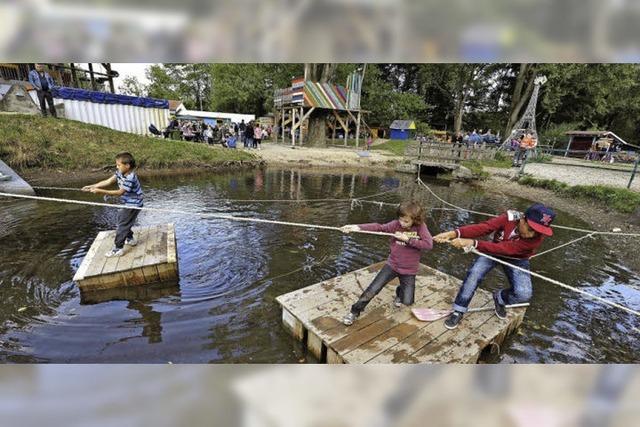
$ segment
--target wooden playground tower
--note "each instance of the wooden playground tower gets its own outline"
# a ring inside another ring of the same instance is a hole
[[[317,110],[322,110],[327,116],[326,122],[332,132],[332,141],[335,141],[336,131],[339,125],[344,132],[346,146],[351,122],[356,124],[355,137],[356,146],[358,148],[361,125],[369,129],[362,116],[366,111],[361,110],[360,103],[363,74],[357,71],[348,76],[346,88],[338,84],[314,82],[301,77],[292,79],[291,87],[276,90],[274,96],[274,108],[275,124],[280,127],[275,142],[281,137],[284,143],[289,132],[292,146],[296,146],[296,137],[298,145],[302,145],[308,130],[308,122],[312,113]],[[289,126],[288,132],[284,131]]]

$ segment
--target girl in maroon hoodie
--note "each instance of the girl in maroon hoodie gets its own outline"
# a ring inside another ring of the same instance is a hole
[[[419,266],[421,251],[432,249],[432,238],[425,223],[425,210],[417,203],[412,201],[402,203],[397,210],[397,219],[385,224],[378,224],[344,225],[341,230],[346,233],[359,230],[383,232],[395,234],[390,239],[390,254],[387,262],[348,313],[343,319],[343,323],[348,326],[356,320],[369,302],[380,292],[385,285],[395,278],[399,279],[400,284],[396,289],[396,295],[394,303],[397,307],[413,304],[415,291],[415,278]]]

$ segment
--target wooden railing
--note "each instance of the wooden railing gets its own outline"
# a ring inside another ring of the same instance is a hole
[[[480,144],[475,147],[457,143],[442,143],[430,141],[416,141],[408,144],[405,150],[405,157],[417,160],[430,161],[448,163],[457,163],[467,160],[493,160],[498,150],[498,146],[490,146],[484,143]]]

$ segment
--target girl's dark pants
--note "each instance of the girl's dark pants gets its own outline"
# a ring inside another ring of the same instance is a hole
[[[396,277],[399,279],[400,284],[396,289],[396,296],[400,299],[403,304],[408,305],[413,304],[415,291],[415,275],[403,275],[396,272],[386,263],[383,267],[360,297],[356,303],[352,305],[351,312],[358,315],[362,312],[369,302],[381,291],[384,286]]]
[[[115,248],[120,249],[124,247],[125,240],[133,237],[133,233],[131,230],[141,210],[135,209],[121,209],[118,215],[118,224],[116,232],[115,243]]]

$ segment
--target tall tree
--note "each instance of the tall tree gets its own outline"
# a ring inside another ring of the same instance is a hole
[[[146,89],[144,85],[134,76],[126,76],[118,88],[119,93],[126,95],[141,97],[146,96]]]

